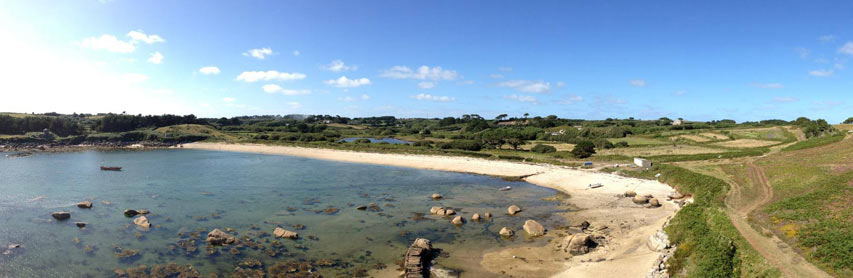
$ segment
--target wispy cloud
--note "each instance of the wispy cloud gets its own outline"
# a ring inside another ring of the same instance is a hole
[[[853,55],[853,41],[849,41],[846,43],[841,47],[838,50],[839,53],[850,55]]]
[[[352,70],[354,71],[358,69],[357,65],[347,65],[341,60],[337,59],[324,66],[324,70],[325,69],[329,71],[336,72],[348,71]]]
[[[366,94],[363,94],[357,98],[355,97],[348,96],[342,97],[340,97],[336,98],[340,101],[349,102],[354,102],[360,100],[365,101],[370,99],[371,98],[370,96]]]
[[[578,103],[584,101],[584,99],[583,97],[572,94],[570,94],[558,101],[558,103],[563,104],[573,104]]]
[[[291,54],[294,56],[298,56],[301,55],[301,52],[297,50],[293,50]]]
[[[521,80],[511,80],[498,83],[497,86],[502,87],[514,89],[521,92],[530,93],[542,93],[551,91],[551,86],[550,82],[541,81]]]
[[[220,69],[218,67],[214,66],[207,66],[199,69],[199,72],[206,75],[216,75],[220,73]]]
[[[280,93],[284,95],[304,95],[311,94],[311,90],[303,89],[300,90],[286,89],[278,85],[274,84],[267,84],[262,87],[263,90],[268,93]]]
[[[459,76],[457,72],[452,70],[446,70],[439,66],[431,67],[425,65],[413,70],[406,66],[396,66],[384,71],[379,75],[382,77],[396,79],[406,79],[429,80],[456,80]]]
[[[273,80],[278,81],[282,81],[301,80],[307,77],[305,74],[296,72],[290,73],[283,72],[279,72],[274,70],[268,71],[250,71],[244,72],[237,76],[238,81],[252,82],[263,81],[269,81]]]
[[[782,84],[778,83],[755,83],[755,82],[750,84],[751,87],[766,89],[780,89],[785,87]]]
[[[273,55],[273,52],[271,48],[259,48],[255,49],[251,49],[241,54],[245,56],[253,57],[259,59],[264,59],[268,56]]]
[[[237,99],[230,97],[225,97],[224,96],[223,101],[226,102],[230,103],[235,101]]]
[[[672,92],[672,95],[677,96],[682,96],[686,94],[686,91],[684,90],[679,90]]]
[[[147,35],[141,30],[136,30],[134,31],[130,31],[127,35],[132,39],[130,40],[134,43],[143,42],[147,44],[159,43],[166,42],[163,38],[158,35],[153,34],[151,35]]]
[[[150,54],[150,56],[148,60],[148,62],[155,64],[161,64],[164,57],[163,56],[159,51],[157,51],[155,52]]]
[[[832,42],[836,40],[837,38],[837,36],[830,34],[826,34],[828,35],[823,35],[819,37],[818,38],[819,41],[824,42]]]
[[[424,81],[425,82],[420,82],[418,83],[418,87],[422,89],[431,89],[435,87],[436,86],[434,82],[430,82]]]
[[[412,96],[411,98],[418,100],[425,101],[446,102],[450,102],[455,101],[455,97],[445,96],[436,96],[428,94],[422,93],[420,93],[420,94]]]
[[[647,83],[645,80],[641,79],[632,79],[634,80],[629,80],[629,84],[634,87],[644,87],[648,84]]]
[[[819,69],[817,70],[815,70],[809,71],[809,75],[819,77],[826,77],[830,76],[834,74],[834,70],[828,69],[830,70]]]
[[[789,103],[798,101],[798,99],[791,97],[774,97],[772,101],[776,103]]]
[[[340,88],[351,88],[358,87],[371,84],[370,80],[366,78],[350,79],[345,76],[341,76],[341,77],[337,79],[323,81],[328,85]]]
[[[809,49],[801,47],[799,47],[795,48],[796,53],[797,52],[801,59],[805,60],[806,58],[807,60],[811,52]]]
[[[505,99],[512,100],[525,103],[532,103],[534,104],[538,103],[537,99],[535,96],[525,95],[521,95],[514,94],[510,95],[504,96]]]

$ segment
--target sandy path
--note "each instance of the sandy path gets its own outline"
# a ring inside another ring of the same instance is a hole
[[[629,189],[634,190],[640,194],[651,194],[661,200],[673,189],[667,185],[656,181],[635,179],[597,172],[578,170],[560,166],[489,160],[465,157],[372,153],[325,149],[248,144],[193,143],[184,145],[184,148],[283,155],[348,162],[374,164],[499,176],[526,176],[525,181],[571,194],[571,203],[582,210],[571,214],[589,221],[595,227],[607,226],[608,237],[606,245],[589,254],[567,258],[566,254],[554,250],[554,244],[562,239],[550,234],[552,243],[544,247],[525,247],[485,253],[481,265],[495,272],[497,278],[512,275],[516,277],[642,277],[647,274],[658,255],[646,246],[647,239],[658,230],[668,217],[674,216],[678,205],[663,200],[661,208],[649,209],[631,203],[629,199],[617,196]],[[512,257],[541,257],[543,262],[535,265]],[[593,189],[587,189],[590,183],[603,183],[604,187]],[[517,231],[522,231],[521,227],[513,227]]]

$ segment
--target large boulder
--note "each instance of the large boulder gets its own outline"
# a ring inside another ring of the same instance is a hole
[[[590,236],[586,234],[581,233],[566,236],[559,245],[563,247],[563,251],[567,252],[573,255],[580,255],[588,253],[590,248],[594,244]]]
[[[649,199],[648,197],[639,195],[637,195],[633,197],[632,201],[636,204],[644,204],[648,203]]]
[[[523,210],[519,207],[515,205],[510,205],[512,206],[508,207],[508,211],[509,215],[513,215],[517,214],[517,213],[522,211]]]
[[[461,217],[463,216],[456,216],[451,220],[451,224],[456,225],[460,225],[464,224],[464,218]]]
[[[504,237],[510,237],[514,235],[514,231],[513,230],[506,228],[508,227],[504,227],[500,230],[499,234]]]
[[[626,197],[635,197],[637,195],[635,191],[631,190],[629,190],[623,195]]]
[[[151,227],[151,225],[148,219],[144,216],[139,216],[133,220],[134,224],[140,227],[147,229]]]
[[[435,214],[439,216],[444,216],[446,212],[447,211],[443,208],[440,208],[436,210]]]
[[[236,242],[236,238],[218,229],[215,229],[209,233],[208,233],[206,241],[212,245],[224,245],[233,244]]]
[[[66,220],[70,218],[71,217],[70,212],[66,212],[62,211],[60,212],[54,212],[50,215],[54,218],[61,221],[62,220]]]
[[[649,201],[649,206],[653,208],[658,207],[662,206],[661,205],[658,199],[654,198],[651,198]]]
[[[91,208],[92,206],[92,202],[88,201],[80,201],[82,202],[78,202],[77,205],[78,208]]]
[[[280,228],[277,227],[274,231],[274,235],[279,238],[298,239],[298,233]]]
[[[545,228],[540,224],[534,220],[528,220],[524,222],[523,228],[526,232],[532,236],[541,236],[545,234]]]

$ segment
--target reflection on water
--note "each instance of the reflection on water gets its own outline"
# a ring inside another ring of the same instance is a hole
[[[0,158],[0,242],[0,265],[0,277],[113,277],[115,270],[147,265],[150,273],[154,265],[172,263],[191,266],[201,274],[220,273],[230,277],[235,273],[286,271],[310,268],[328,277],[352,277],[355,273],[384,266],[395,268],[407,246],[418,236],[430,239],[451,257],[438,259],[440,264],[465,271],[466,266],[454,262],[453,252],[468,254],[472,251],[527,243],[522,238],[510,241],[500,239],[496,233],[504,226],[520,228],[524,220],[531,218],[556,227],[562,220],[553,214],[560,210],[555,204],[540,199],[554,195],[555,191],[523,183],[513,183],[485,176],[370,165],[342,163],[281,156],[192,150],[159,150],[142,152],[90,152],[38,155],[16,159]],[[497,217],[487,222],[470,222],[460,227],[449,225],[450,219],[428,215],[431,206],[451,207],[468,219],[475,212],[491,212]],[[242,244],[223,247],[209,247],[204,240],[208,232],[215,228],[232,233]],[[122,213],[126,209],[148,209],[152,228],[146,231],[138,228]],[[271,234],[277,226],[299,232],[299,240],[276,239]],[[522,217],[507,217],[505,208],[514,203],[525,209]],[[51,211],[71,211],[71,219],[59,222],[50,218]],[[99,165],[123,166],[122,172],[100,171]],[[89,199],[95,205],[90,209],[79,209],[74,204]],[[376,203],[375,209],[359,210],[355,207]],[[446,197],[435,202],[429,196],[434,192]],[[173,265],[171,269],[157,268],[159,272],[180,271]],[[74,222],[87,222],[86,228],[78,229]],[[20,244],[21,248],[7,249],[7,244]],[[497,189],[511,184],[510,192]]]

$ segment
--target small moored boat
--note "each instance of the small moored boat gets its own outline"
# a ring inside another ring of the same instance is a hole
[[[112,166],[113,167],[107,166],[100,166],[100,169],[106,171],[121,171],[122,167],[118,167]]]
[[[510,186],[505,186],[507,187],[500,188],[499,191],[507,191],[512,189],[512,187]]]
[[[603,186],[603,184],[599,183],[595,183],[593,184],[589,184],[588,187],[592,189],[593,188],[598,188]]]

